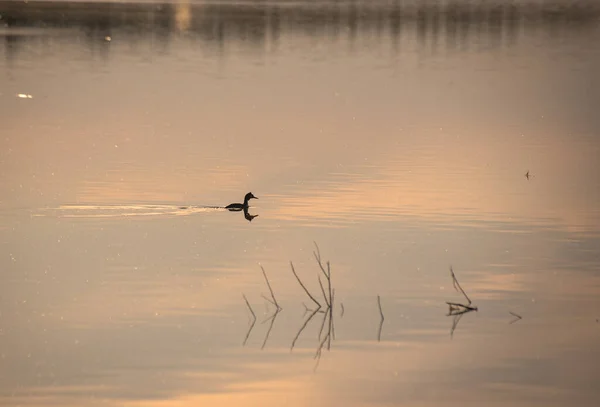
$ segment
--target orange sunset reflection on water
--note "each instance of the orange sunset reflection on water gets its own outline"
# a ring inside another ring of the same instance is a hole
[[[600,305],[600,123],[596,111],[600,98],[596,77],[600,66],[598,8],[583,2],[451,2],[257,2],[86,3],[0,2],[0,211],[0,404],[32,406],[194,406],[198,405],[303,406],[435,406],[440,405],[597,406]],[[233,213],[224,206],[243,202],[248,191],[259,198]],[[450,266],[465,293],[457,289]]]

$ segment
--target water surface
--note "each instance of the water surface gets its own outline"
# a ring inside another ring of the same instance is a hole
[[[418,406],[478,404],[528,406],[597,406],[600,351],[600,155],[599,14],[593,2],[280,2],[106,3],[0,2],[0,332],[0,404],[32,406],[97,406],[279,405]],[[314,305],[291,273],[290,260],[309,291],[326,309],[318,278],[328,284],[313,255],[315,241],[331,269],[333,312],[312,314]],[[450,265],[478,311],[449,317],[446,301],[467,303],[451,282]],[[253,221],[221,207],[241,200],[249,190],[259,197],[249,210]],[[265,271],[282,312],[276,312],[260,267]],[[243,295],[257,316],[255,325]]]

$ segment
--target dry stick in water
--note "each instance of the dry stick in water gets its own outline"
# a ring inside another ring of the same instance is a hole
[[[278,312],[279,311],[283,309],[279,306],[279,305],[276,300],[272,289],[268,279],[265,271],[263,267],[261,266],[260,266],[265,279],[267,285],[270,291],[270,293],[272,298],[272,302],[276,307]],[[263,296],[264,298],[268,300],[267,298]]]
[[[316,242],[313,242],[316,248],[316,252],[313,252],[315,258],[321,270],[325,276],[325,277],[329,279],[329,276],[325,270],[322,264],[321,258],[320,251]]]
[[[243,343],[243,347],[246,344],[250,334],[256,322],[256,316],[245,295],[244,293],[243,296],[243,297],[245,301],[248,308],[252,314],[253,318],[251,325],[250,325],[244,340]]]
[[[384,320],[384,316],[382,310],[380,298],[379,294],[377,297],[379,312],[380,312],[381,320],[382,321]]]
[[[334,308],[330,307],[330,320],[332,332],[333,339],[335,340],[335,329],[333,319],[333,309]],[[335,297],[335,289],[332,290],[332,294],[331,303],[333,304]]]
[[[325,301],[328,308],[330,307],[330,303],[325,292],[320,276],[318,276],[318,280],[323,296]]]
[[[319,282],[326,302],[328,306],[326,312],[326,318],[324,318],[319,335],[320,339],[327,317],[328,319],[328,334],[324,337],[323,346],[327,340],[327,349],[330,350],[332,336],[335,337],[335,329],[333,323],[333,304],[334,296],[331,281],[331,271],[329,262],[326,263],[327,271],[323,265],[320,250],[316,242],[313,242],[316,249],[313,253],[315,259],[327,281],[328,285],[328,289],[326,293],[321,280],[319,276]],[[320,349],[319,351],[319,357],[320,355]]]
[[[256,316],[246,297],[244,293],[243,296],[243,297],[245,301],[247,306],[251,313],[253,317],[254,321],[256,321]]]
[[[512,324],[522,319],[522,316],[511,311],[508,312],[515,317],[516,317],[515,319],[509,322],[509,324]]]
[[[321,304],[313,297],[305,286],[300,279],[295,270],[292,262],[290,262],[291,268],[293,273],[300,285],[309,297],[317,306],[317,310],[321,308]]]
[[[323,321],[319,334],[319,338],[321,338],[322,332],[327,318],[329,318],[329,329],[331,334],[332,300],[332,293],[330,277],[330,266],[328,261],[327,264],[328,271],[327,272],[323,266],[321,258],[320,251],[316,242],[313,242],[315,246],[316,250],[313,254],[318,265],[328,282],[328,294],[326,293],[319,275],[318,279],[323,296],[327,305],[326,316]],[[330,335],[326,336],[329,337]]]
[[[332,304],[332,295],[331,276],[330,263],[328,262],[326,263],[327,267],[326,271],[323,265],[321,258],[320,251],[316,242],[312,242],[315,244],[316,250],[313,254],[318,264],[320,269],[327,280],[328,284],[328,297],[324,291],[325,291],[319,276],[319,281],[324,297],[326,301],[331,308]]]
[[[378,333],[378,340],[379,342],[381,338],[381,334],[384,320],[384,316],[382,310],[380,298],[379,294],[377,297],[379,311],[381,316],[379,328]]]
[[[335,330],[333,320],[334,292],[331,283],[331,275],[330,264],[328,260],[327,265],[328,284],[329,296],[329,318],[330,332],[328,342],[328,350],[330,349],[332,336],[335,340]]]
[[[322,272],[326,278],[328,282],[329,302],[331,304],[332,293],[331,282],[331,277],[330,264],[329,262],[325,263],[327,264],[327,272],[325,269],[322,263],[320,252],[318,245],[314,242],[313,242],[316,248],[316,252],[313,252],[315,258]]]
[[[459,283],[453,271],[453,267],[450,267],[451,276],[453,281],[453,285],[456,290],[461,292],[468,301],[467,305],[459,303],[446,302],[450,308],[450,313],[461,308],[464,310],[472,311],[476,311],[479,309],[475,306],[471,306],[471,301],[467,294],[462,288]]]
[[[268,302],[272,304],[277,307],[276,303],[271,299],[267,297],[263,294],[261,294],[261,297],[267,301]],[[266,311],[268,311],[269,306],[266,306]]]

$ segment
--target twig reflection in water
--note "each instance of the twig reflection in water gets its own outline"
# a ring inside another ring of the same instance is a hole
[[[266,319],[261,323],[263,324],[268,321],[270,321],[270,324],[261,347],[261,351],[265,347],[269,337],[275,321],[278,315],[282,310],[276,299],[272,288],[270,284],[264,268],[261,265],[261,269],[267,285],[269,289],[271,296],[272,300],[261,294],[263,298],[264,298],[276,307],[276,308],[272,315]]]
[[[315,355],[317,362],[315,366],[315,371],[318,366],[322,352],[323,347],[327,344],[327,350],[331,350],[331,342],[332,338],[335,339],[335,329],[333,319],[333,308],[335,295],[335,291],[332,289],[331,278],[331,270],[329,261],[326,262],[326,270],[323,264],[320,252],[318,245],[314,242],[316,250],[313,254],[321,271],[327,280],[328,286],[327,294],[322,286],[320,278],[319,279],[325,301],[328,306],[325,311],[325,315],[319,335],[321,335],[326,321],[324,320],[328,320],[327,324],[328,328],[327,331],[320,344]]]
[[[261,347],[261,351],[265,347],[268,340],[275,321],[279,313],[282,309],[281,308],[277,308],[273,314],[264,321],[262,322],[263,324],[268,321],[270,321],[270,324],[265,336],[263,343]]]

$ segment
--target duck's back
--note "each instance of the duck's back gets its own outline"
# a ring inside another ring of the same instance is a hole
[[[240,203],[233,203],[228,205],[224,208],[229,209],[235,209],[242,210],[244,207],[244,205]]]

